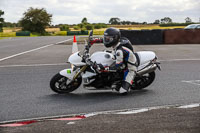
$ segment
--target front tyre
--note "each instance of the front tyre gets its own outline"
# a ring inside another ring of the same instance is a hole
[[[63,76],[58,73],[59,74],[57,74],[51,79],[50,84],[50,88],[55,92],[60,94],[64,94],[69,93],[75,90],[80,86],[82,82],[82,78],[80,77],[76,79],[72,82],[71,81],[71,80],[66,77]]]

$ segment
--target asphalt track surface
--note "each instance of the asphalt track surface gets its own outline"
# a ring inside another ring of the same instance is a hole
[[[16,125],[10,124],[15,127],[1,127],[3,125],[0,125],[0,130],[3,133],[44,133],[75,133],[116,133],[200,133],[200,119],[199,115],[200,111],[200,107],[191,107],[193,108],[166,107],[158,109],[154,109],[138,113],[128,112],[120,112],[124,114],[120,114],[105,114],[101,114],[84,118],[85,117],[74,117],[76,118],[71,117],[55,119],[45,119],[37,121],[32,121],[21,123],[16,123]],[[22,126],[15,126],[20,125]]]
[[[0,62],[0,122],[7,121],[33,118],[54,116],[103,111],[126,109],[168,105],[182,104],[199,103],[200,101],[200,55],[199,51],[200,45],[146,45],[134,46],[136,51],[143,50],[154,50],[161,61],[162,71],[156,71],[156,79],[154,83],[143,91],[134,91],[124,97],[118,95],[109,90],[88,90],[83,88],[82,86],[71,94],[61,95],[52,92],[49,87],[49,82],[52,76],[70,65],[64,64],[71,53],[71,45],[61,45],[55,43],[70,39],[69,37],[37,37],[35,38],[15,38],[0,40],[0,59],[5,59]],[[103,45],[97,45],[92,48],[92,52],[105,49]],[[5,58],[25,52],[25,53],[11,58]],[[80,45],[79,48],[82,49],[84,45]],[[57,44],[45,47],[50,44]],[[45,48],[36,49],[41,47]],[[38,50],[31,51],[34,49]]]

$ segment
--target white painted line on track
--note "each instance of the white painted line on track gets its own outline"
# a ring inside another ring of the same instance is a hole
[[[26,121],[36,120],[41,121],[47,119],[45,120],[49,120],[57,118],[61,118],[75,116],[82,116],[86,118],[91,117],[102,114],[117,114],[121,115],[134,114],[140,113],[153,110],[160,109],[164,109],[175,108],[182,109],[193,108],[200,107],[200,103],[192,103],[194,104],[182,105],[167,105],[159,106],[149,107],[134,109],[129,109],[115,110],[105,111],[89,113],[83,113],[75,114],[63,115],[53,116],[45,117],[41,117],[25,119],[12,120],[8,121],[4,121],[0,122],[0,124],[10,123]]]
[[[67,125],[71,125],[75,124],[75,122],[68,122]]]
[[[60,44],[71,40],[74,38],[70,39],[58,42],[55,44]]]
[[[55,44],[50,44],[45,46],[44,46],[34,49],[23,52],[13,55],[0,59],[0,62],[14,57],[22,55],[28,53],[39,50],[44,48],[49,47]]]
[[[200,80],[193,80],[187,81],[184,80],[180,82],[189,83],[195,85],[196,85],[200,86]]]
[[[123,112],[115,113],[118,114],[135,114],[145,112],[150,110],[148,108],[144,108],[142,109],[134,110]]]
[[[47,45],[37,48],[30,50],[26,51],[16,54],[6,57],[0,59],[0,62],[6,60],[16,57],[22,55],[35,51],[45,48],[55,45],[56,44],[51,44]],[[61,42],[55,43],[57,44],[61,43],[72,40],[73,38],[69,39],[68,39]]]
[[[176,108],[186,109],[189,108],[199,107],[200,105],[200,104],[192,104],[190,105],[184,105]]]
[[[56,63],[54,64],[31,64],[25,65],[27,64],[22,65],[24,64],[20,65],[8,65],[0,66],[0,68],[13,67],[27,67],[42,66],[54,66],[61,65],[65,65],[68,63]],[[200,59],[174,59],[170,60],[158,60],[158,61],[162,62],[166,62],[181,61],[200,61]],[[60,43],[55,43],[57,44],[61,43],[59,42]],[[183,80],[182,82],[184,82]],[[186,80],[185,82],[187,82]]]
[[[161,62],[167,62],[180,61],[200,61],[200,59],[196,58],[198,59],[176,59],[162,60],[158,60]]]
[[[56,64],[36,64],[22,65],[8,65],[0,66],[0,68],[6,68],[19,67],[32,67],[45,66],[58,66],[67,65],[67,63],[58,63]]]

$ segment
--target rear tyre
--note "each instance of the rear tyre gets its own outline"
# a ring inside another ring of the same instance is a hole
[[[145,74],[141,77],[136,77],[134,81],[135,81],[131,88],[133,90],[140,90],[144,88],[145,88],[151,84],[152,84],[152,83],[155,79],[155,71],[153,71],[153,72]]]
[[[58,73],[59,74],[57,74],[51,79],[50,84],[50,88],[55,92],[60,94],[64,94],[69,93],[75,90],[80,86],[82,82],[82,78],[80,77],[76,79],[72,82],[71,81],[71,80],[66,77],[63,76]]]

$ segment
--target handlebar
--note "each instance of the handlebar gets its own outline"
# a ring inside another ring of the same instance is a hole
[[[106,69],[102,70],[100,70],[102,69],[98,67],[102,64],[97,64],[96,62],[92,62],[89,58],[90,57],[89,50],[91,46],[95,43],[101,43],[103,42],[103,38],[95,38],[91,37],[93,36],[93,31],[91,31],[88,38],[88,42],[85,46],[85,47],[82,58],[83,58],[83,63],[84,61],[87,65],[92,66],[92,67],[95,71],[99,73],[105,71],[105,72],[109,72],[109,70],[104,70]]]
[[[88,38],[88,42],[85,46],[84,52],[83,53],[83,57],[82,57],[84,62],[86,62],[86,64],[92,64],[90,62],[92,61],[89,61],[89,55],[90,57],[89,50],[91,46],[92,46],[91,41],[90,42],[92,35],[93,37],[93,29],[90,33]]]

